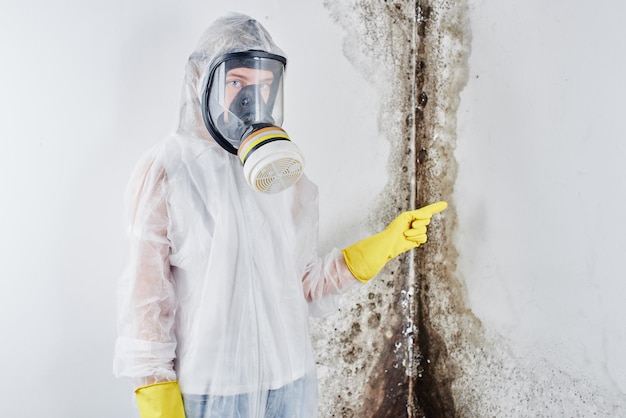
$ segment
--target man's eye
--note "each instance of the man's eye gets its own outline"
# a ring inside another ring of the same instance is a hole
[[[232,87],[239,88],[241,87],[241,82],[237,80],[232,80],[227,83]]]

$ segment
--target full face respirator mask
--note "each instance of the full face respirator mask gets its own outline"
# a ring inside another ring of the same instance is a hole
[[[220,146],[229,152],[238,156],[243,165],[244,175],[248,184],[255,190],[266,193],[277,193],[293,185],[302,175],[304,163],[303,155],[281,127],[283,120],[283,83],[286,61],[284,57],[262,51],[251,50],[227,54],[216,60],[209,70],[207,81],[202,100],[202,110],[204,122],[209,132]]]

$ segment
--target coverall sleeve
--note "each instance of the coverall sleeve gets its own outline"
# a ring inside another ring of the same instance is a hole
[[[322,316],[334,312],[337,308],[337,302],[338,296],[345,292],[347,289],[360,282],[352,275],[345,262],[342,252],[338,249],[334,249],[323,258],[318,258],[308,265],[302,281],[305,298],[309,303],[309,310],[312,316]]]
[[[176,306],[176,300],[169,263],[170,245],[167,234],[169,222],[167,207],[167,179],[165,171],[153,154],[142,161],[135,170],[127,187],[126,202],[128,210],[127,231],[129,243],[127,266],[119,282],[118,307],[118,336],[115,349],[114,372],[117,376],[124,376],[132,378],[136,386],[144,386],[152,383],[177,380],[173,366],[176,344],[174,328]]]

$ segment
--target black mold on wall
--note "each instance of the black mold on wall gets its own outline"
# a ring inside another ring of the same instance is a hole
[[[449,282],[448,290],[459,286],[450,276],[456,257],[449,236],[454,226],[454,210],[450,208],[442,215],[438,215],[429,228],[429,243],[390,262],[380,275],[360,290],[347,296],[340,314],[327,322],[316,343],[324,346],[319,364],[330,375],[321,377],[321,417],[357,417],[390,418],[415,417],[455,417],[455,406],[451,388],[456,368],[449,356],[447,340],[431,320],[441,296],[430,294],[430,283]],[[325,1],[332,18],[345,29],[344,54],[371,85],[382,93],[378,122],[380,133],[389,141],[388,184],[380,199],[380,205],[370,216],[372,231],[380,230],[401,211],[412,209],[440,200],[449,200],[456,172],[452,150],[455,139],[440,141],[442,127],[434,120],[437,112],[453,113],[457,109],[447,101],[448,90],[440,88],[441,57],[432,57],[444,35],[436,22],[438,10],[458,7],[443,1],[432,6],[432,1]],[[456,289],[443,296],[461,294]]]
[[[417,349],[419,353],[420,371],[412,388],[412,402],[422,410],[410,416],[443,417],[455,417],[454,401],[451,390],[453,378],[448,367],[439,367],[449,362],[446,342],[430,324],[429,295],[429,282],[427,268],[432,252],[425,251],[428,245],[419,249],[416,259],[417,282],[419,286],[417,305]],[[426,111],[428,103],[427,82],[429,78],[429,49],[426,41],[429,31],[429,24],[432,10],[428,1],[417,1],[415,5],[415,30],[418,41],[414,70],[413,85],[413,95],[414,111],[412,121],[415,131],[415,140],[416,176],[415,207],[420,207],[438,199],[432,199],[445,193],[431,177],[428,167],[430,162],[428,149],[432,146],[432,127],[429,126]],[[438,94],[435,90],[431,94]]]

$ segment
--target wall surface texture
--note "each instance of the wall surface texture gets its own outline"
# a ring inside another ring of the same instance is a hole
[[[468,0],[202,1],[135,0],[102,2],[67,0],[57,2],[2,0],[0,88],[0,179],[4,193],[0,219],[3,274],[0,310],[0,355],[5,361],[5,378],[0,385],[3,416],[90,417],[136,417],[130,383],[113,378],[111,368],[115,330],[115,292],[124,257],[122,191],[139,155],[173,129],[185,61],[206,24],[230,9],[258,17],[289,56],[285,127],[307,156],[307,174],[320,188],[320,252],[341,248],[382,229],[399,212],[443,199],[451,205],[432,220],[427,244],[392,261],[375,280],[346,292],[336,315],[311,321],[320,379],[320,417],[626,417],[626,322],[624,266],[626,200],[623,196],[626,151],[622,135],[625,59],[621,53],[626,7],[618,0],[601,0],[591,8],[584,2]]]

